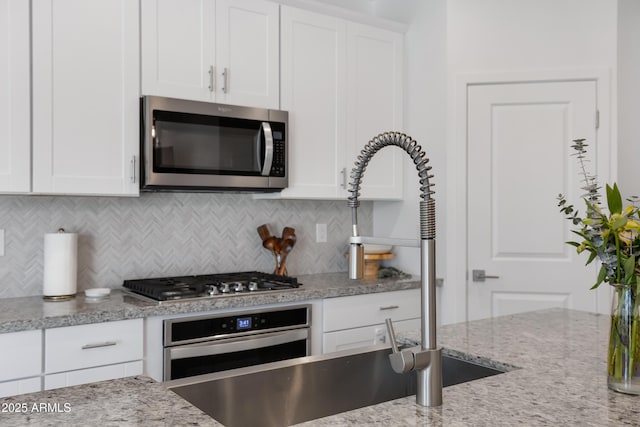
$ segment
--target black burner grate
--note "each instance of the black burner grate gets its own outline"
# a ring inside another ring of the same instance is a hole
[[[224,295],[231,295],[244,294],[248,292],[254,292],[280,290],[294,289],[300,286],[296,278],[252,271],[245,272],[173,277],[127,280],[122,285],[127,289],[135,293],[160,301],[187,299],[188,298],[209,297],[207,291],[213,287],[217,287],[225,283],[241,283],[245,285],[243,292],[231,292]],[[252,282],[257,283],[257,289],[249,291],[247,285]]]

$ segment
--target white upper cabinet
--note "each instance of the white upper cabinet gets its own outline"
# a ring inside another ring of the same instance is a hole
[[[261,0],[142,0],[141,8],[142,12],[142,94],[269,108],[279,108],[279,7],[277,3]]]
[[[347,72],[346,26],[343,20],[306,11],[283,6],[281,12],[281,97],[282,109],[289,111],[289,187],[279,194],[283,197],[333,199],[341,197],[344,190],[344,177],[340,172],[346,153],[346,128]]]
[[[33,0],[32,20],[33,84],[33,193],[132,195],[138,194],[136,167],[139,145],[139,10],[137,2],[128,0]]]
[[[261,198],[295,198],[338,199],[347,197],[349,176],[357,155],[371,138],[385,131],[401,131],[403,126],[402,104],[403,42],[402,34],[294,8],[281,6],[281,97],[282,109],[289,111],[289,187],[280,193],[255,196]],[[366,169],[360,198],[374,200],[402,199],[402,149],[391,147],[380,151]]]
[[[279,105],[279,4],[261,0],[216,0],[216,61],[219,77],[216,101],[224,103],[277,109]]]
[[[348,23],[348,81],[347,138],[349,150],[346,166],[348,171],[352,169],[358,154],[369,140],[384,131],[403,131],[403,85],[402,80],[403,66],[403,38],[402,34],[355,23]],[[405,152],[398,147],[385,147],[374,156],[368,165],[362,181],[362,199],[398,199],[402,197],[403,183],[402,163]]]
[[[142,16],[141,27],[142,71],[142,94],[209,101],[214,99],[213,83],[214,79],[215,45],[215,0],[189,0],[185,1],[167,0],[142,0],[141,5]]]
[[[0,0],[0,193],[22,193],[30,191],[30,83],[29,30],[29,2],[22,0]]]

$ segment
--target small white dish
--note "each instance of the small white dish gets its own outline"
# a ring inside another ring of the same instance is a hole
[[[364,253],[367,254],[382,254],[391,252],[391,251],[393,247],[392,245],[385,245],[369,244],[365,244],[364,247]]]
[[[110,288],[93,288],[85,290],[85,295],[90,298],[100,298],[108,296],[110,294],[111,290]]]

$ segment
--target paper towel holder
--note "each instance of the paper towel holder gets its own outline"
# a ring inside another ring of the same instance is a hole
[[[55,233],[45,234],[45,252],[44,271],[45,277],[43,283],[43,299],[46,301],[66,301],[75,298],[77,291],[77,235],[74,233],[66,233],[65,229],[60,226]],[[47,236],[55,236],[57,235],[66,235],[72,238],[70,244],[63,248],[62,255],[66,254],[67,258],[62,258],[57,254],[47,254]],[[57,271],[52,271],[51,264],[64,264],[61,278],[61,272]],[[48,256],[51,258],[49,264],[47,261]],[[51,273],[55,277],[49,277]]]

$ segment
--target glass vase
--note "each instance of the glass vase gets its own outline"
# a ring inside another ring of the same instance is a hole
[[[608,387],[618,392],[636,395],[640,394],[640,318],[638,293],[640,285],[632,285],[612,284],[614,291],[612,303],[610,334],[608,353]]]

